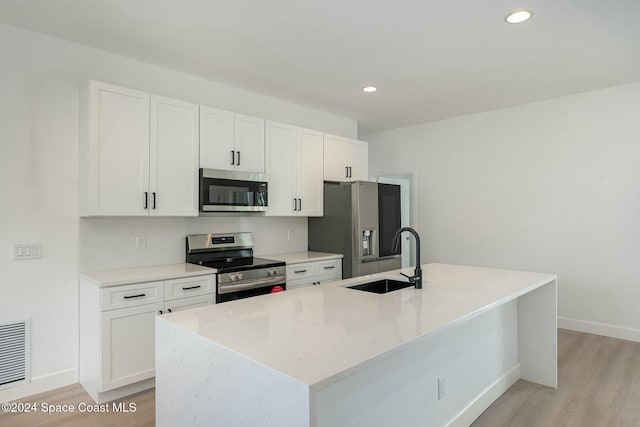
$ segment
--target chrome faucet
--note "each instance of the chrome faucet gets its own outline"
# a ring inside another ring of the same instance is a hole
[[[414,276],[410,276],[400,273],[402,275],[408,278],[410,283],[414,284],[416,289],[422,289],[422,273],[420,261],[420,238],[417,232],[413,228],[407,227],[403,227],[396,231],[393,238],[392,247],[392,252],[398,252],[400,243],[400,236],[402,232],[406,231],[411,233],[414,235],[416,242],[416,266],[414,272]]]

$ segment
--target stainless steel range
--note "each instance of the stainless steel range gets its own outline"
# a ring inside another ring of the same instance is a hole
[[[258,258],[253,257],[253,235],[249,232],[240,233],[188,235],[186,239],[186,262],[205,266],[217,269],[216,277],[217,279],[216,298],[217,303],[282,291],[286,290],[286,270],[284,262]]]

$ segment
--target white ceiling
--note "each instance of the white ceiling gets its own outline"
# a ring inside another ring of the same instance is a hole
[[[253,0],[0,0],[0,21],[263,93],[358,119],[361,134],[504,107],[640,80],[640,0]],[[507,13],[522,7],[534,12],[531,22],[510,26],[502,20]],[[381,87],[377,94],[366,95],[359,89],[369,83]]]

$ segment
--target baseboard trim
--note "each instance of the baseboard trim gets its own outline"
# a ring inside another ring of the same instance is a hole
[[[468,427],[496,400],[514,384],[520,379],[520,365],[519,363],[505,373],[469,402],[464,408],[443,425],[445,427]]]
[[[562,317],[558,317],[558,327],[564,329],[587,333],[636,342],[640,342],[640,329],[631,328],[627,327],[609,324]]]
[[[6,402],[15,400],[52,390],[58,388],[77,383],[78,381],[78,367],[68,369],[37,377],[32,377],[30,382],[15,387],[0,391],[0,402]]]

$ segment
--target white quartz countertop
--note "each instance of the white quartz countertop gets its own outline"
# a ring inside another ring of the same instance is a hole
[[[407,288],[385,294],[377,294],[345,288],[349,286],[382,278],[401,279],[400,270],[411,275],[414,269],[399,270],[298,289],[194,309],[162,316],[158,321],[168,321],[257,362],[281,372],[308,385],[326,384],[347,375],[379,357],[398,351],[417,339],[435,334],[527,293],[556,279],[556,275],[443,264],[425,264],[423,268],[423,289]]]
[[[270,259],[278,261],[282,261],[288,264],[295,264],[307,262],[322,261],[334,259],[338,259],[343,258],[343,254],[337,254],[318,252],[308,251],[310,252],[302,252],[282,254],[269,255],[259,256],[262,258]]]
[[[216,273],[216,269],[185,263],[173,264],[141,267],[105,270],[81,273],[80,277],[95,283],[100,287],[105,287],[128,284],[180,278],[211,274]]]

